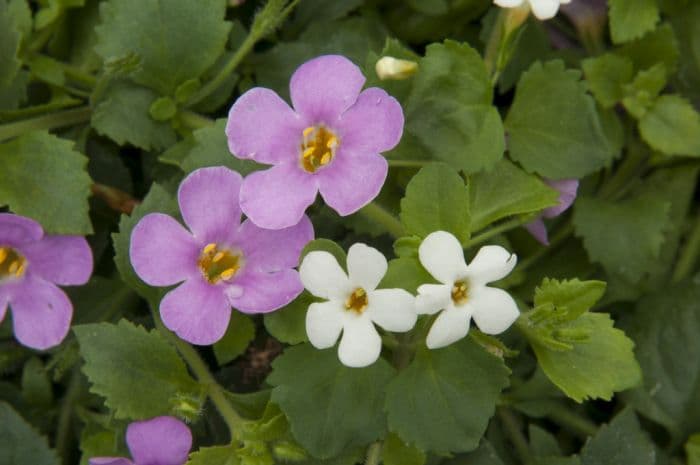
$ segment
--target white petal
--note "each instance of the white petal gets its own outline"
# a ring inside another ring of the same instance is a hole
[[[525,0],[494,0],[494,3],[500,7],[509,8],[520,6],[523,2]]]
[[[450,304],[451,298],[451,288],[449,285],[441,284],[425,284],[418,287],[418,294],[416,298],[416,312],[419,314],[435,314],[440,310],[445,308]]]
[[[324,251],[312,251],[305,256],[299,269],[300,277],[305,288],[314,295],[320,298],[341,300],[346,298],[352,291],[349,284],[348,277],[333,255]]]
[[[472,310],[472,315],[476,324],[481,331],[487,334],[500,334],[510,327],[517,319],[519,315],[518,307],[512,297],[505,290],[489,287],[484,287],[479,289],[470,299],[469,306]]]
[[[330,301],[321,303],[314,303],[310,305],[306,315],[306,330],[310,343],[315,347],[319,349],[325,349],[333,346],[337,340],[343,327],[344,314],[344,309],[341,302],[335,301]]]
[[[531,8],[534,14],[538,19],[543,20],[549,19],[553,18],[556,14],[559,8],[560,0],[530,0]]]
[[[491,245],[482,247],[474,258],[467,267],[467,274],[472,283],[483,285],[503,278],[511,272],[517,263],[517,256],[509,252],[504,248],[500,246]]]
[[[388,266],[387,261],[383,254],[376,249],[361,243],[356,243],[351,246],[348,252],[347,259],[347,264],[349,279],[353,286],[361,287],[368,292],[374,290],[386,273]]]
[[[464,258],[463,251],[461,245],[455,236],[444,231],[437,231],[430,234],[424,239],[419,248],[419,258],[421,263],[432,276],[440,282],[451,285],[455,282],[454,281],[465,274],[467,267]]]
[[[429,332],[426,341],[427,348],[434,349],[441,348],[451,344],[463,338],[467,335],[469,328],[470,312],[464,307],[459,308],[451,306],[439,314],[432,326]]]
[[[365,315],[357,316],[353,316],[350,318],[346,318],[340,344],[338,350],[339,360],[345,365],[351,367],[362,367],[370,365],[378,359],[381,351],[381,339],[370,318]]]
[[[410,330],[416,324],[417,316],[415,309],[415,297],[408,292],[402,289],[379,289],[368,294],[368,307],[365,312],[373,322],[387,330],[397,332],[405,332]]]

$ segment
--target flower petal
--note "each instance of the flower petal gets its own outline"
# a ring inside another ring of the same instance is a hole
[[[88,461],[89,465],[134,465],[132,461],[126,458],[116,457],[98,457],[94,458],[90,458]]]
[[[415,325],[417,318],[415,307],[415,297],[408,292],[402,289],[382,289],[373,291],[368,294],[368,306],[365,312],[372,321],[388,331],[401,332],[409,331]]]
[[[170,416],[160,416],[149,420],[133,422],[128,426],[126,433],[126,440],[132,456],[136,464],[161,465],[183,465],[187,460],[192,443],[192,436],[190,430],[182,421]]]
[[[491,245],[481,247],[469,265],[467,274],[472,282],[478,285],[482,285],[502,279],[512,271],[517,262],[517,256],[511,253],[501,246]]]
[[[438,315],[429,332],[426,341],[427,347],[431,349],[438,349],[449,345],[463,338],[467,335],[469,328],[470,313],[464,308],[459,308],[450,306]]]
[[[241,208],[248,218],[261,228],[272,229],[281,229],[293,226],[299,223],[307,207],[314,202],[318,188],[316,180],[310,173],[306,173],[295,162],[275,166],[267,170],[252,173],[245,178],[241,187],[240,198]]]
[[[231,306],[244,313],[267,313],[278,309],[286,305],[296,298],[304,289],[296,270],[288,268],[272,273],[250,271],[245,273],[239,278],[234,278],[233,284],[236,289],[233,293],[228,293],[228,300]]]
[[[160,314],[166,327],[188,342],[199,345],[210,345],[222,338],[227,328],[232,310],[221,286],[210,285],[201,278],[193,277],[165,295],[160,304]]]
[[[546,226],[544,222],[541,218],[538,218],[533,221],[529,223],[524,226],[525,228],[537,241],[546,246],[549,245],[548,236]]]
[[[341,363],[349,367],[364,367],[372,364],[379,358],[381,351],[381,339],[377,331],[369,317],[362,315],[360,316],[353,316],[345,319],[343,332],[338,350],[338,355]]]
[[[545,20],[553,18],[556,14],[559,8],[560,0],[529,0],[533,12],[536,17],[541,20]]]
[[[316,173],[320,193],[327,204],[342,216],[346,216],[359,210],[373,200],[379,193],[386,179],[388,171],[388,163],[384,157],[375,153],[352,152],[341,147],[337,154],[328,167],[320,170]]]
[[[18,341],[24,345],[39,350],[44,350],[57,345],[61,343],[68,333],[73,312],[72,304],[64,292],[52,283],[37,277],[27,275],[23,281],[15,286],[10,297],[10,304],[12,312],[14,333]]]
[[[241,213],[239,206],[239,193],[242,181],[242,177],[236,172],[224,167],[209,167],[195,170],[183,180],[178,191],[178,200],[184,221],[198,240],[203,243],[215,243],[228,241],[240,225]]]
[[[0,324],[3,321],[10,301],[10,286],[4,285],[0,285]]]
[[[344,315],[345,310],[339,301],[327,301],[329,302],[314,303],[309,306],[306,316],[306,330],[309,341],[313,346],[319,349],[324,349],[334,346],[337,340],[343,327]]]
[[[525,0],[494,0],[495,4],[501,7],[510,8],[520,6],[523,2]]]
[[[361,243],[355,243],[349,248],[347,256],[347,264],[349,279],[352,285],[361,287],[368,292],[373,291],[387,272],[388,264],[386,259],[383,254],[376,249]]]
[[[314,238],[313,226],[307,216],[303,216],[300,222],[294,226],[278,230],[262,229],[249,220],[244,221],[235,240],[237,246],[241,248],[247,267],[258,271],[271,272],[294,267],[299,264],[300,254],[305,245]]]
[[[41,240],[22,246],[22,252],[27,258],[32,273],[39,276],[48,281],[61,285],[81,285],[86,283],[89,279],[93,269],[93,263],[92,252],[85,238],[80,236],[51,236],[44,236]]]
[[[292,108],[273,91],[265,88],[253,88],[242,95],[231,108],[228,117],[226,128],[229,150],[237,157],[243,159],[252,159],[263,164],[276,164],[298,158],[305,122],[292,109]]]
[[[552,218],[558,216],[569,208],[576,199],[579,182],[577,179],[562,179],[564,180],[552,181],[545,181],[549,186],[555,189],[559,192],[559,204],[548,208],[543,211],[543,216],[547,218]]]
[[[337,55],[324,55],[308,61],[300,66],[293,74],[290,81],[290,94],[294,109],[303,116],[316,123],[330,124],[335,122],[342,113],[355,103],[365,82],[365,78],[359,67],[343,56]]]
[[[501,289],[488,287],[482,287],[475,292],[468,304],[472,310],[472,315],[476,324],[482,332],[493,335],[502,333],[507,329],[516,321],[519,316],[519,310],[513,298],[505,291]]]
[[[8,213],[0,213],[0,244],[14,247],[39,240],[43,235],[43,230],[40,224],[33,220],[22,216]]]
[[[323,251],[312,251],[307,254],[302,261],[299,270],[301,281],[306,289],[313,295],[326,299],[332,299],[344,301],[353,289],[345,272],[338,263],[335,257],[330,253]]]
[[[130,252],[130,259],[135,271],[142,280],[153,286],[166,286],[175,284],[199,273],[197,262],[200,251],[193,237],[178,222],[168,215],[157,213],[153,213],[145,216],[134,228],[131,235]]]
[[[387,151],[395,147],[398,143],[403,132],[404,120],[402,108],[398,101],[379,88],[370,88],[363,91],[359,96],[355,104],[348,109],[342,116],[338,126],[341,131],[341,139],[343,147],[347,147],[351,152],[360,153],[379,153]]]
[[[451,286],[443,284],[425,284],[418,287],[418,293],[415,304],[417,314],[427,314],[431,315],[436,313],[440,310],[445,309],[451,302]]]
[[[467,267],[464,258],[462,246],[454,235],[444,231],[437,231],[428,235],[423,241],[419,247],[419,258],[421,263],[432,276],[440,282],[451,285],[466,273]]]

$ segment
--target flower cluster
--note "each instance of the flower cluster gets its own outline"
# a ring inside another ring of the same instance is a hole
[[[363,244],[355,244],[349,249],[345,272],[332,254],[321,251],[310,252],[303,260],[300,269],[302,282],[310,293],[327,301],[310,305],[306,318],[306,328],[310,343],[321,350],[335,345],[342,331],[338,352],[339,360],[347,366],[360,367],[374,363],[380,355],[382,342],[374,324],[392,332],[405,332],[411,330],[416,322],[418,314],[432,315],[441,311],[429,331],[426,343],[431,350],[444,347],[466,336],[472,316],[481,331],[488,334],[498,334],[506,330],[520,315],[513,298],[503,290],[487,286],[488,283],[502,279],[513,270],[517,258],[499,246],[483,246],[470,264],[466,264],[460,242],[451,234],[440,230],[428,235],[419,246],[419,258],[422,265],[441,284],[424,284],[419,287],[417,298],[403,289],[377,289],[387,270],[387,261],[379,251]]]

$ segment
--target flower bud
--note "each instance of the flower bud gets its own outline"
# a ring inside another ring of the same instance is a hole
[[[376,64],[375,69],[378,76],[381,80],[400,80],[409,78],[416,73],[418,69],[418,65],[416,62],[408,60],[393,58],[395,57],[386,56],[379,59]]]

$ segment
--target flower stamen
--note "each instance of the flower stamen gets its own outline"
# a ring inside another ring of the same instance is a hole
[[[465,280],[455,282],[452,288],[451,295],[453,302],[457,305],[462,305],[467,302],[469,295],[468,296],[469,287],[468,282]]]
[[[219,245],[215,243],[210,243],[203,248],[198,261],[198,265],[204,277],[211,284],[215,284],[221,280],[227,281],[234,277],[243,264],[243,258],[241,253],[232,251],[228,249],[219,249]]]
[[[339,145],[339,139],[331,130],[322,125],[306,127],[303,131],[303,140],[301,146],[301,166],[308,172],[313,173],[330,163],[334,157],[336,150]]]
[[[345,306],[346,310],[353,311],[358,314],[362,314],[366,309],[368,305],[368,300],[366,292],[363,288],[356,288],[350,295],[345,302]]]
[[[25,257],[14,249],[9,247],[0,247],[0,279],[8,277],[20,278],[25,272],[27,263]]]

